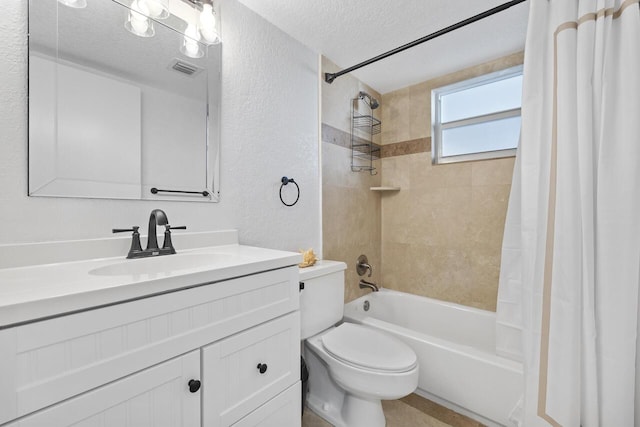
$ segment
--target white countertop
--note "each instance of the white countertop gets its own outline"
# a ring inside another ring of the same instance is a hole
[[[43,318],[172,291],[195,285],[219,281],[263,271],[297,265],[301,260],[301,254],[234,244],[180,250],[178,254],[132,260],[126,260],[124,256],[9,268],[0,268],[0,329],[10,326]],[[156,272],[140,274],[104,274],[105,269],[122,266],[129,267],[129,263],[155,263]],[[165,267],[172,262],[197,260],[197,264],[186,262],[178,268]]]

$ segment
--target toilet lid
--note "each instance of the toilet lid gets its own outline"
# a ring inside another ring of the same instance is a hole
[[[360,325],[349,323],[344,323],[322,336],[322,341],[324,349],[333,356],[355,366],[389,372],[403,372],[414,368],[418,362],[415,352],[403,342],[391,336],[376,330]]]

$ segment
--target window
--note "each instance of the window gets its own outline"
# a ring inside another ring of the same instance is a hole
[[[513,156],[519,141],[522,81],[522,66],[517,66],[432,90],[432,139],[433,145],[432,154],[434,163],[446,163]]]

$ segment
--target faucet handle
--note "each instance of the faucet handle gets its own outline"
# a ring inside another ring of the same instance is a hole
[[[112,233],[116,233],[129,232],[137,233],[139,229],[139,226],[132,226],[132,228],[128,229],[112,229]]]
[[[359,276],[363,276],[368,270],[368,274],[367,278],[372,276],[373,269],[368,260],[366,256],[367,255],[360,255],[357,260],[356,269],[356,271]]]
[[[174,230],[178,229],[185,230],[188,228],[185,226],[171,226],[167,224],[165,227],[166,230]]]
[[[135,253],[142,251],[139,230],[139,226],[132,226],[132,229],[112,229],[112,233],[132,232],[132,240],[130,249],[127,258],[132,258]]]
[[[168,249],[171,254],[172,254],[176,253],[172,243],[171,236],[171,230],[179,229],[182,230],[186,230],[187,226],[176,226],[174,227],[167,224],[165,226],[164,240],[163,245],[163,249]]]

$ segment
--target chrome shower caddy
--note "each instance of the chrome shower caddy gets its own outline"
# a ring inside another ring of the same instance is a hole
[[[355,172],[367,171],[372,175],[377,175],[376,169],[373,165],[373,161],[380,158],[380,146],[373,142],[373,136],[381,133],[381,121],[373,116],[372,99],[367,93],[360,92],[358,97],[351,100],[351,170]],[[375,102],[374,107],[377,107],[377,101],[373,100]]]

